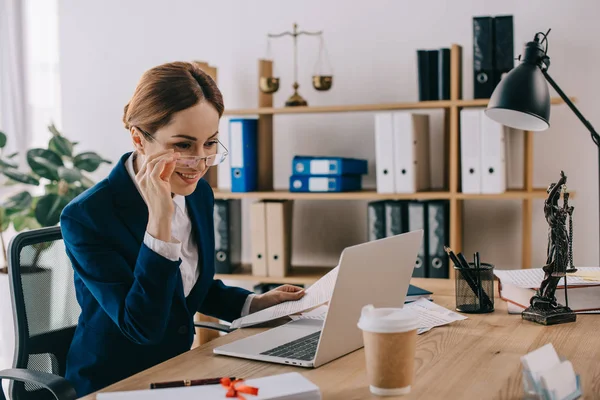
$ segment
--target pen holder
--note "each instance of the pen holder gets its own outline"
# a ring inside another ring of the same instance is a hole
[[[456,310],[465,313],[488,313],[494,311],[494,283],[493,264],[481,263],[479,268],[475,268],[474,263],[469,263],[470,268],[466,268],[454,266],[455,270],[455,288]]]

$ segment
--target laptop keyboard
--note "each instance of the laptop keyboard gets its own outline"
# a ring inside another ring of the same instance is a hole
[[[316,332],[295,340],[261,353],[262,355],[266,355],[287,358],[308,361],[312,360],[315,355],[321,331]]]

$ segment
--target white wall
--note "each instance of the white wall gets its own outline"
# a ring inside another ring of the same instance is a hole
[[[64,133],[81,142],[80,149],[92,149],[113,160],[131,148],[128,135],[121,122],[123,109],[143,71],[160,63],[177,60],[205,60],[218,67],[219,82],[227,108],[255,107],[257,103],[257,59],[265,55],[267,33],[289,30],[296,21],[303,30],[323,30],[334,71],[334,88],[326,93],[315,92],[309,84],[319,45],[315,38],[302,37],[299,41],[300,92],[313,105],[327,105],[407,101],[417,100],[416,48],[449,47],[453,42],[463,45],[463,98],[472,98],[472,16],[514,14],[515,54],[538,32],[551,28],[549,52],[552,62],[550,73],[569,95],[577,97],[579,109],[600,127],[596,111],[600,106],[596,93],[600,86],[600,77],[591,67],[600,63],[599,16],[600,3],[593,0],[566,1],[546,0],[381,1],[306,0],[295,2],[268,1],[128,0],[107,0],[99,2],[61,0],[59,13],[63,124]],[[553,107],[550,130],[535,134],[534,186],[543,188],[557,179],[562,168],[569,177],[568,186],[575,191],[575,264],[598,265],[597,154],[586,130],[566,106]],[[275,187],[286,188],[293,154],[306,153],[363,157],[370,160],[371,171],[364,186],[375,187],[372,113],[277,116],[275,120]],[[293,263],[308,265],[335,265],[342,247],[366,239],[366,201],[300,201],[296,202]],[[521,201],[468,201],[465,210],[465,252],[481,251],[483,259],[505,269],[521,263]],[[273,52],[283,88],[275,95],[275,104],[281,107],[292,90],[292,48],[290,40],[273,41]],[[545,261],[546,226],[541,200],[534,203],[534,238],[533,263],[539,266]],[[513,133],[515,145],[511,156],[518,161],[511,166],[510,187],[522,186],[522,139]],[[442,183],[440,135],[433,145],[434,184]],[[249,260],[249,246],[245,246],[245,260]],[[107,174],[108,168],[102,169],[97,177]],[[434,125],[440,128],[439,112]],[[246,224],[246,245],[249,238]]]

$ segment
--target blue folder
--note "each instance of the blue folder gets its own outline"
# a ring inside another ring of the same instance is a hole
[[[229,146],[231,169],[231,192],[249,192],[257,190],[258,178],[258,152],[257,148],[258,120],[254,118],[238,118],[229,120],[229,134],[230,142]]]
[[[336,176],[319,176],[293,175],[290,178],[290,192],[340,192],[361,190],[362,186],[362,175]]]
[[[367,160],[362,159],[339,157],[332,157],[294,156],[292,164],[292,170],[295,175],[358,175],[367,174],[368,170],[368,164]]]

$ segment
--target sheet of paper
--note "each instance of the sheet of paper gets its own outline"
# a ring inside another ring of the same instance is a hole
[[[307,312],[296,315],[290,315],[291,320],[307,319],[322,320],[324,321],[328,311],[328,305],[322,305]]]
[[[540,373],[540,381],[543,388],[545,388],[548,393],[553,393],[556,399],[566,399],[577,391],[577,378],[571,362],[566,360]]]
[[[494,270],[494,274],[499,278],[501,282],[506,283],[513,284],[522,288],[537,289],[544,278],[544,271],[540,268],[535,268],[533,269],[507,270]],[[568,274],[567,281],[569,286],[586,285],[600,285],[600,281],[596,282],[587,280],[576,274],[600,274],[600,267],[577,267],[578,271],[574,274]],[[564,285],[564,278],[561,278],[558,285]]]
[[[560,363],[560,360],[552,343],[548,343],[532,351],[521,357],[521,361],[523,365],[532,375],[536,380],[541,372]]]
[[[235,320],[231,324],[232,328],[236,329],[250,326],[273,320],[282,317],[301,312],[330,301],[339,269],[339,266],[333,269],[328,273],[308,288],[303,298],[299,300],[282,303]]]
[[[419,334],[426,332],[434,327],[448,324],[455,321],[467,319],[467,317],[447,309],[428,300],[424,299],[421,299],[414,302],[406,304],[404,307],[410,309],[418,314],[419,322],[419,328],[417,332]]]
[[[586,281],[591,281],[600,282],[600,268],[597,270],[578,270],[577,272],[568,275],[568,280],[572,276],[580,277],[581,278]]]

